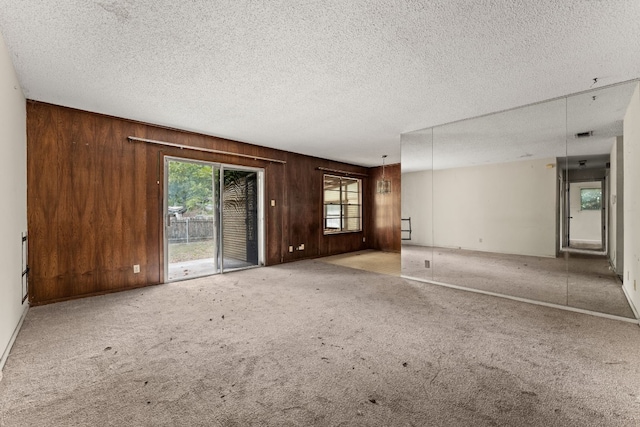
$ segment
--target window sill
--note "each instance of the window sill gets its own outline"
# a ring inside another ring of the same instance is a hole
[[[348,231],[327,231],[325,230],[323,234],[323,235],[328,236],[332,235],[351,234],[358,233],[362,233],[362,230]]]

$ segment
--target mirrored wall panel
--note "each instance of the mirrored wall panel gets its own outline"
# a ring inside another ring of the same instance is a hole
[[[451,285],[631,318],[635,317],[625,297],[620,279],[623,244],[622,216],[622,125],[625,112],[637,82],[631,82],[494,114],[403,134],[401,139],[402,161],[402,207],[403,231],[410,224],[411,234],[403,232],[402,273],[405,277]]]
[[[433,280],[432,268],[433,254],[433,213],[432,209],[433,199],[433,128],[401,134],[401,198],[402,274],[424,280]]]
[[[637,81],[567,97],[567,156],[562,163],[565,167],[563,173],[566,185],[561,213],[562,234],[561,247],[568,260],[567,304],[573,307],[627,317],[634,317],[623,291],[620,278],[623,274],[624,241],[623,188],[623,120]]]

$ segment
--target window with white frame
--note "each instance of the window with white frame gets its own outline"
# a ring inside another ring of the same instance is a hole
[[[336,176],[325,174],[324,177],[323,207],[324,211],[324,234],[351,232],[357,232],[362,230],[362,205],[361,190],[362,184],[360,179]]]

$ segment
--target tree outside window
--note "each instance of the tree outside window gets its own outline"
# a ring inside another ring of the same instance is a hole
[[[602,206],[602,190],[599,188],[583,188],[580,190],[581,210],[600,210]]]

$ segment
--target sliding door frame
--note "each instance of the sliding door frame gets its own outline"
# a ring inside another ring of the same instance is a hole
[[[218,201],[220,209],[216,219],[217,227],[215,259],[216,257],[217,270],[215,274],[225,274],[224,264],[223,219],[224,187],[224,170],[255,172],[257,176],[258,244],[258,265],[232,269],[234,271],[264,266],[266,249],[265,242],[265,194],[264,168],[259,168],[214,162],[183,157],[164,155],[163,160],[164,176],[162,182],[162,213],[161,217],[163,242],[163,267],[164,283],[178,281],[177,279],[169,280],[169,258],[167,225],[169,220],[168,209],[168,196],[169,162],[176,161],[209,166],[219,170],[219,176]],[[216,191],[211,197],[215,199]],[[217,201],[213,200],[214,206]]]
[[[224,229],[223,225],[224,215],[224,210],[223,206],[224,200],[224,171],[232,171],[255,172],[257,176],[257,202],[258,230],[257,234],[258,238],[258,261],[257,265],[239,268],[234,268],[233,271],[264,266],[264,262],[266,250],[265,251],[264,202],[264,169],[227,164],[220,164],[220,187],[219,191],[221,204],[219,220],[220,224],[218,237],[220,242],[219,248],[220,264],[221,273],[225,273],[224,262],[224,250],[223,235]]]

